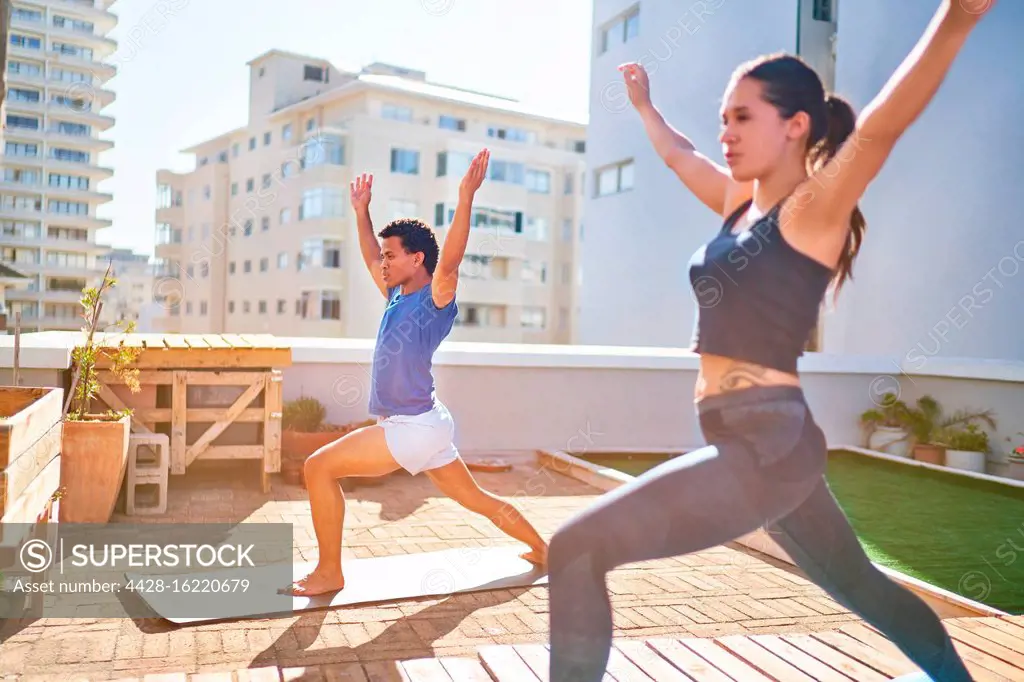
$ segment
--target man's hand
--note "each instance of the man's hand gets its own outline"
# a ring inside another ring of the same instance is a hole
[[[353,208],[358,212],[368,210],[371,199],[373,175],[364,173],[350,183],[350,197]]]
[[[471,163],[460,185],[459,193],[460,201],[472,201],[475,194],[481,185],[487,174],[490,152],[486,148],[478,153]]]

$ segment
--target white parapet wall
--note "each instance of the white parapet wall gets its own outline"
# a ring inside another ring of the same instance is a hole
[[[449,342],[441,345],[434,362],[438,398],[451,410],[457,422],[456,444],[465,452],[533,453],[537,449],[568,452],[629,451],[666,452],[681,451],[704,445],[692,402],[700,357],[684,350],[672,348],[478,343]],[[960,408],[992,409],[999,426],[991,436],[994,460],[1002,459],[1012,448],[1007,439],[1024,430],[1024,366],[1023,362],[932,358],[924,369],[913,371],[901,366],[899,358],[810,354],[801,359],[800,368],[807,399],[831,446],[862,444],[863,439],[857,417],[891,390],[910,403],[929,393],[950,411]],[[330,422],[345,423],[367,419],[372,377],[372,339],[284,338],[293,348],[293,365],[284,370],[284,400],[314,396],[325,405]],[[70,365],[70,348],[82,337],[79,333],[47,332],[21,336],[22,385],[52,385]],[[13,337],[0,337],[0,380],[9,381],[13,357]]]

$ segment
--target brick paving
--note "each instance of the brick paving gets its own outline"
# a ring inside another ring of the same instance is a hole
[[[140,678],[161,673],[213,673],[245,669],[254,680],[278,667],[287,679],[388,679],[395,660],[449,656],[475,656],[480,645],[547,642],[547,586],[415,600],[380,607],[327,610],[286,617],[179,626],[157,619],[44,619],[7,622],[0,632],[0,677],[25,680]],[[781,562],[729,545],[683,557],[628,565],[613,572],[608,580],[617,637],[642,638],[797,632],[828,629],[859,620]],[[344,557],[366,557],[513,542],[489,522],[466,511],[437,491],[427,478],[396,474],[375,485],[347,491]],[[306,492],[275,477],[270,493],[260,494],[256,477],[238,476],[238,464],[211,463],[202,471],[198,462],[184,478],[172,477],[167,515],[155,517],[115,517],[114,521],[203,522],[289,522],[295,525],[296,556],[309,561],[317,557]],[[570,515],[591,503],[601,490],[535,465],[519,465],[511,472],[477,474],[482,486],[515,501],[546,538]],[[214,675],[194,679],[231,679]]]

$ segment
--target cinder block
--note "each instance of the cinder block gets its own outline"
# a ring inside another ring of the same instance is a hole
[[[166,513],[169,469],[169,437],[165,434],[131,434],[129,440],[129,453],[128,470],[126,475],[127,485],[126,514],[131,515]],[[154,499],[154,504],[138,504],[140,497]]]

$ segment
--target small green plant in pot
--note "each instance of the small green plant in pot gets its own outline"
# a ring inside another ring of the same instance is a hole
[[[946,464],[946,446],[938,441],[939,435],[957,427],[963,427],[980,422],[994,429],[995,425],[991,410],[960,409],[949,415],[945,414],[938,402],[929,394],[918,399],[914,408],[908,410],[907,419],[913,438],[912,456],[917,460],[939,465]]]
[[[987,456],[990,450],[989,435],[974,423],[970,423],[963,427],[952,427],[945,429],[938,434],[936,441],[946,447],[946,465],[951,468],[978,473],[985,473]]]
[[[860,417],[860,424],[866,431],[865,446],[869,449],[903,457],[908,456],[908,442],[911,434],[908,428],[909,408],[895,393],[887,392],[876,407],[864,411]]]
[[[60,508],[60,521],[75,523],[106,523],[113,513],[127,467],[131,410],[97,412],[93,403],[99,394],[101,386],[97,364],[101,360],[111,374],[135,393],[139,392],[138,369],[131,368],[142,349],[127,347],[122,339],[117,345],[97,344],[96,339],[104,293],[116,284],[109,265],[100,286],[84,288],[81,302],[83,310],[85,342],[72,350],[72,379],[63,411],[61,467],[61,487],[65,490]],[[124,333],[132,333],[136,326],[131,322],[124,325]]]

